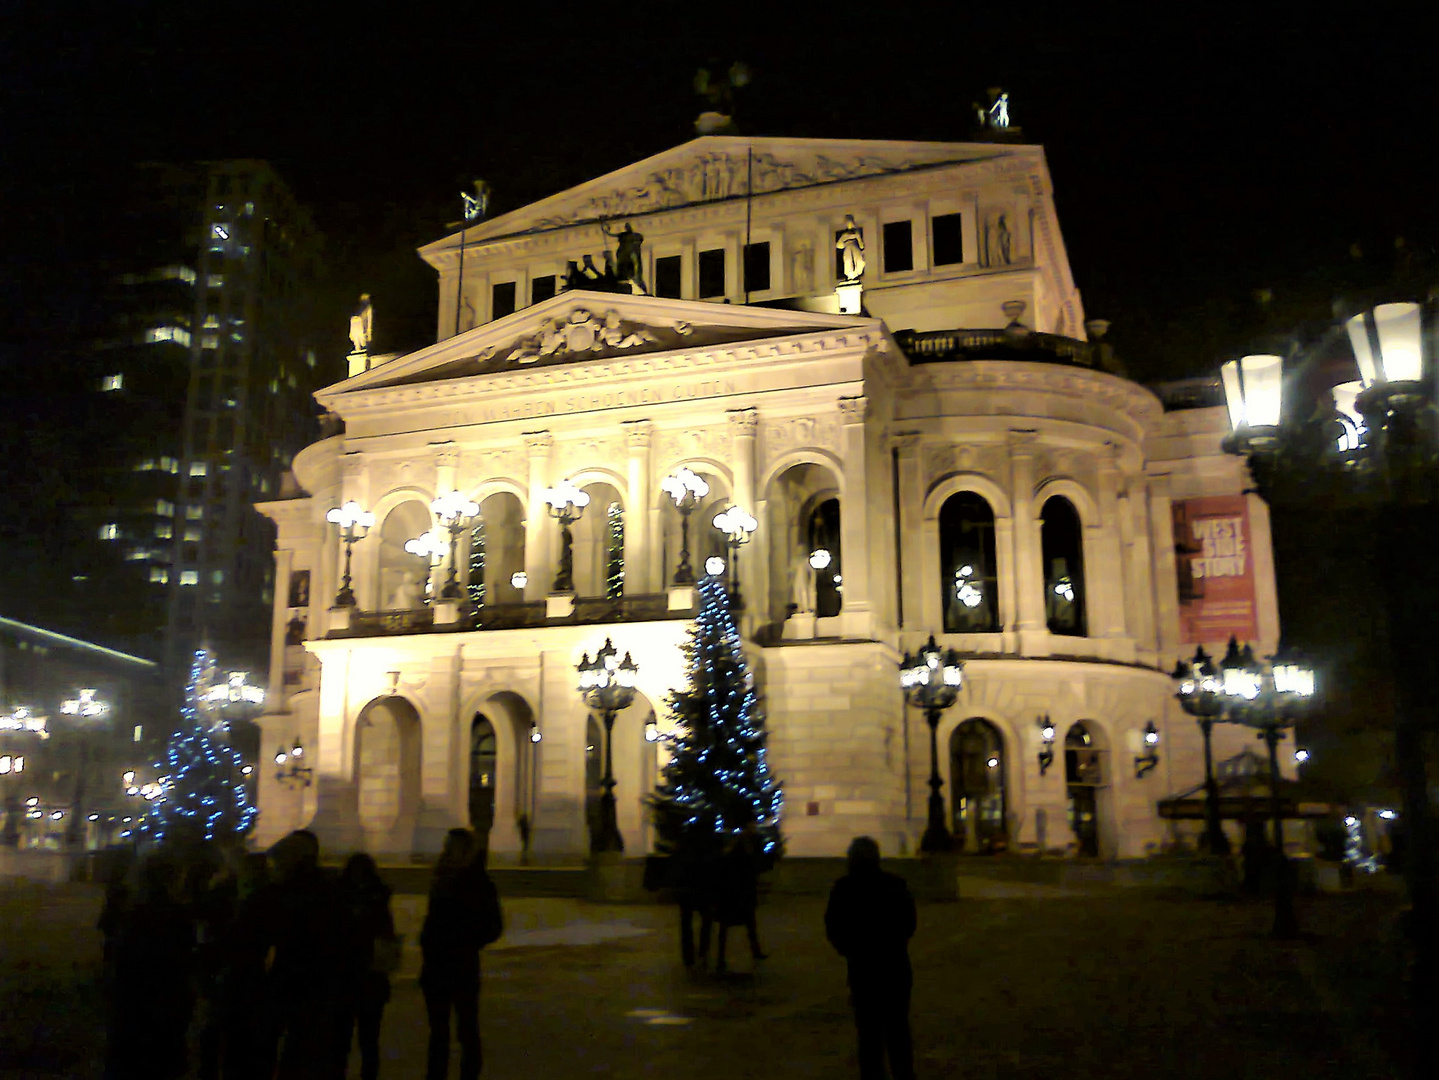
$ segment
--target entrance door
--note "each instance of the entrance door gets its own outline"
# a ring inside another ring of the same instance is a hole
[[[496,740],[493,726],[485,716],[477,713],[471,725],[469,788],[469,816],[471,827],[480,837],[487,836],[494,822],[495,804]]]
[[[951,827],[957,847],[967,853],[993,853],[1007,848],[1003,739],[998,729],[983,719],[973,718],[960,723],[950,738],[951,770]]]
[[[1086,857],[1099,857],[1098,789],[1104,784],[1102,756],[1091,733],[1083,722],[1077,722],[1069,730],[1065,738],[1065,765],[1068,801],[1067,812],[1069,824],[1077,842],[1079,855]]]

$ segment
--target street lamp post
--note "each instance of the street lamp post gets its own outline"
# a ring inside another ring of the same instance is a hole
[[[1185,712],[1197,719],[1203,736],[1204,757],[1205,817],[1204,847],[1212,856],[1228,856],[1232,847],[1222,827],[1218,789],[1213,767],[1211,737],[1213,724],[1222,719],[1223,708],[1219,697],[1220,683],[1219,672],[1203,648],[1199,646],[1192,661],[1180,661],[1173,674],[1179,688],[1176,696]]]
[[[405,551],[425,560],[426,573],[421,586],[421,594],[427,603],[433,594],[433,586],[432,577],[435,569],[443,559],[446,549],[445,542],[436,530],[430,530],[417,537],[406,540]]]
[[[449,566],[446,582],[440,594],[440,600],[459,600],[463,595],[458,581],[457,566],[457,554],[458,538],[467,525],[479,512],[479,506],[456,489],[431,501],[431,508],[441,526],[449,532]]]
[[[679,555],[679,562],[672,583],[677,586],[694,584],[694,577],[690,561],[688,521],[690,515],[710,490],[707,482],[688,468],[679,468],[661,482],[661,489],[672,498],[681,518],[681,547]]]
[[[73,718],[75,728],[77,764],[72,807],[65,838],[66,844],[70,846],[82,846],[84,839],[86,820],[84,814],[84,803],[89,752],[89,743],[84,728],[87,722],[98,720],[108,714],[109,704],[98,696],[98,691],[93,688],[82,688],[77,691],[77,697],[61,702],[61,715]]]
[[[617,822],[612,761],[612,731],[615,715],[632,704],[636,691],[637,666],[627,651],[621,661],[609,638],[592,660],[585,653],[577,666],[579,677],[578,689],[587,706],[602,715],[605,741],[599,830],[592,839],[592,850],[597,853],[623,852],[624,846]]]
[[[953,839],[945,821],[944,801],[941,791],[943,783],[938,770],[937,727],[941,713],[956,702],[963,679],[963,664],[956,650],[939,648],[932,634],[927,643],[913,655],[907,653],[900,665],[900,686],[908,703],[924,710],[929,732],[931,767],[929,782],[928,819],[919,849],[925,853],[942,853],[952,849]]]
[[[357,501],[349,500],[340,507],[333,508],[327,513],[326,520],[340,526],[340,535],[345,547],[345,559],[342,583],[335,600],[334,607],[355,607],[356,601],[351,585],[352,580],[351,569],[353,544],[364,538],[375,523],[375,514],[363,509]]]
[[[1316,681],[1312,670],[1281,649],[1267,664],[1257,661],[1250,646],[1240,647],[1233,637],[1220,664],[1217,677],[1195,678],[1191,671],[1177,670],[1178,697],[1188,712],[1186,699],[1195,700],[1202,694],[1210,695],[1215,718],[1256,728],[1266,744],[1269,754],[1272,830],[1277,875],[1273,935],[1279,938],[1294,938],[1299,932],[1294,906],[1294,878],[1284,849],[1283,812],[1277,746],[1284,736],[1282,731],[1296,722],[1300,710],[1313,696]],[[1206,658],[1195,666],[1213,672]]]
[[[744,607],[739,574],[739,548],[750,540],[757,527],[757,520],[740,507],[732,505],[713,519],[713,525],[725,534],[730,552],[730,580],[729,599],[731,608],[736,611],[742,611]]]
[[[552,588],[553,593],[574,592],[573,571],[573,535],[571,529],[573,523],[579,519],[590,500],[588,493],[579,488],[568,478],[553,487],[544,489],[540,495],[549,508],[549,513],[559,522],[561,530],[561,550],[559,564]]]
[[[1423,743],[1424,729],[1432,724],[1433,696],[1427,681],[1431,667],[1432,609],[1419,578],[1432,563],[1433,538],[1439,523],[1439,435],[1434,394],[1436,363],[1434,312],[1417,303],[1385,303],[1347,319],[1344,326],[1358,379],[1327,386],[1330,397],[1295,404],[1282,379],[1282,367],[1272,376],[1261,369],[1264,358],[1246,357],[1223,366],[1225,396],[1233,427],[1225,449],[1246,458],[1257,489],[1267,503],[1308,510],[1317,503],[1363,511],[1367,533],[1383,547],[1375,559],[1384,587],[1396,690],[1394,717],[1395,760],[1401,783],[1406,837],[1404,871],[1412,912],[1410,923],[1414,954],[1412,993],[1419,1015],[1439,1021],[1439,893],[1436,889],[1431,815]],[[1337,327],[1301,357],[1307,368],[1336,358]],[[1439,1057],[1425,1023],[1416,1028],[1422,1060]]]

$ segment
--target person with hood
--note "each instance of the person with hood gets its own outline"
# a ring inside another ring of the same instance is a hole
[[[826,938],[845,959],[856,1027],[861,1080],[884,1080],[886,1054],[893,1080],[914,1080],[909,1014],[912,974],[907,946],[916,929],[916,906],[903,879],[880,869],[880,849],[872,837],[856,837],[848,848],[848,873],[833,884],[825,914]]]
[[[426,1080],[447,1080],[450,1048],[450,1015],[454,1013],[457,1038],[461,1048],[460,1080],[477,1080],[483,1064],[479,1025],[480,949],[498,939],[502,931],[502,916],[497,894],[484,866],[486,850],[478,845],[470,829],[450,829],[434,871],[427,910],[421,933],[422,966],[420,980],[430,1026]]]

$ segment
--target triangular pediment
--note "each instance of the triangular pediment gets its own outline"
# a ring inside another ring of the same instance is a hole
[[[511,212],[468,228],[465,232],[466,245],[494,238],[566,227],[572,225],[756,195],[936,166],[1033,155],[1037,148],[1014,144],[905,142],[900,141],[762,138],[706,135]],[[459,244],[459,232],[421,248],[421,254],[428,259]]]
[[[341,395],[363,390],[398,387],[555,366],[736,345],[818,333],[872,328],[878,321],[864,317],[599,292],[567,291],[540,303],[376,367],[319,391],[316,398],[327,405]]]

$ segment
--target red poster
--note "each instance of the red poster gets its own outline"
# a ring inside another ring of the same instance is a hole
[[[1224,643],[1232,636],[1243,642],[1257,635],[1252,542],[1246,498],[1240,495],[1177,500],[1173,504],[1181,638],[1186,643]]]

